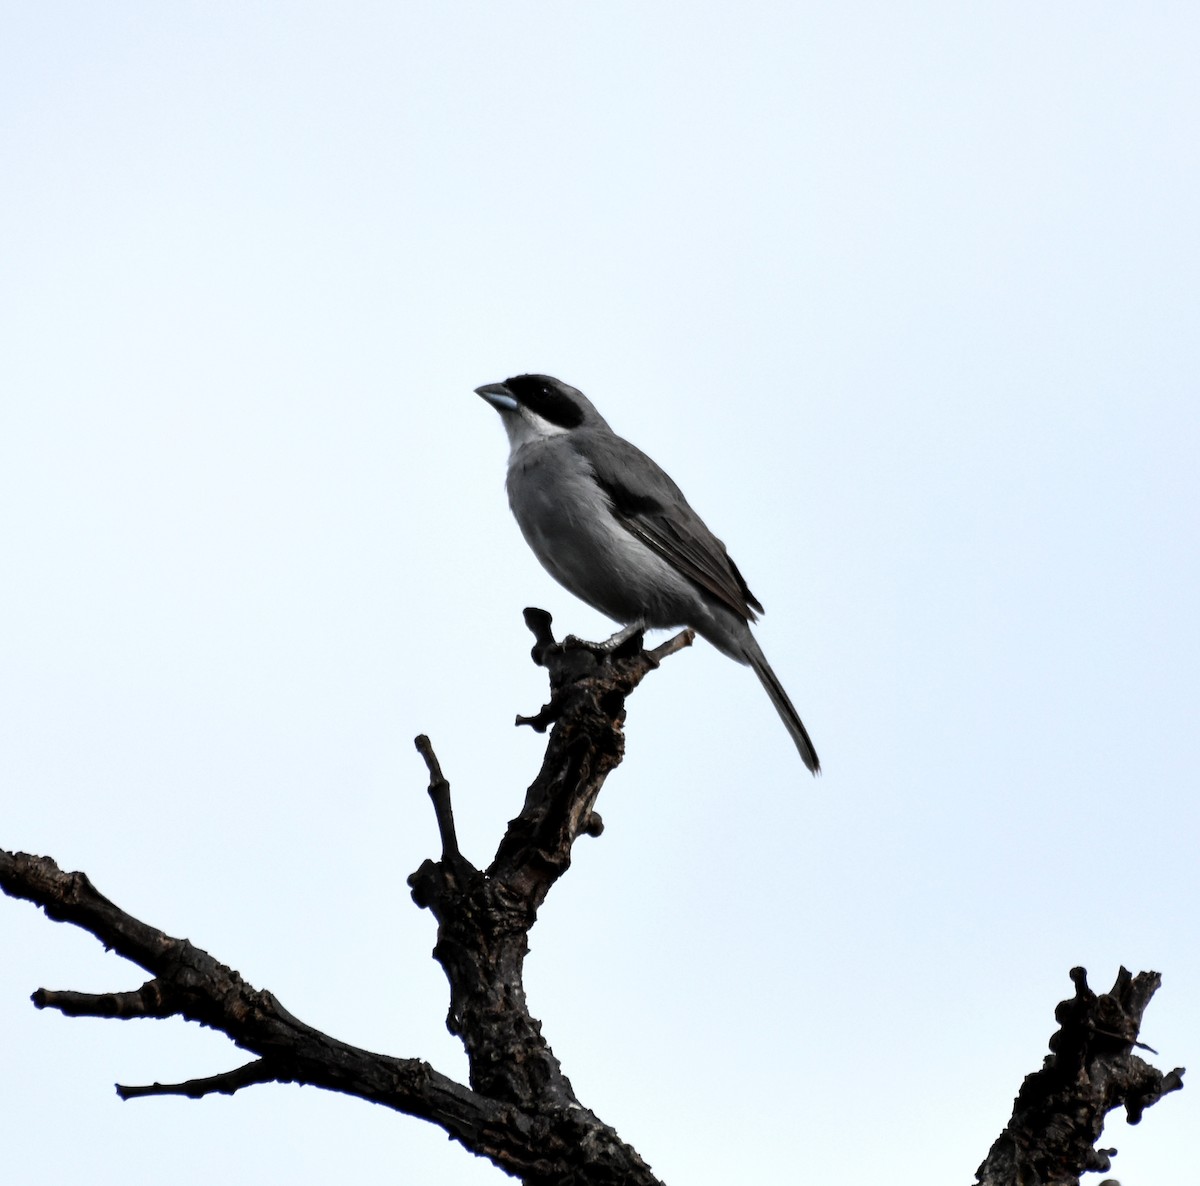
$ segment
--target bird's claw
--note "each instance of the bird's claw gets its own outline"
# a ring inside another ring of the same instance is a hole
[[[642,648],[645,630],[644,624],[637,622],[624,627],[606,640],[598,642],[587,641],[572,635],[565,636],[561,644],[564,649],[587,650],[598,656],[635,653]]]

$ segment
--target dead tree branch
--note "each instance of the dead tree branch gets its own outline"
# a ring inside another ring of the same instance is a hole
[[[420,1060],[390,1057],[352,1047],[297,1020],[270,992],[255,988],[205,951],[139,921],[98,892],[84,873],[65,873],[49,858],[0,851],[0,887],[41,906],[50,918],[79,926],[153,976],[141,989],[102,994],[37,990],[33,1003],[74,1016],[120,1018],[180,1016],[225,1033],[254,1060],[226,1073],[178,1084],[117,1087],[122,1099],[171,1094],[197,1098],[269,1082],[306,1084],[354,1095],[437,1124],[462,1145],[531,1185],[565,1182],[656,1186],[650,1168],[616,1133],[580,1104],[526,1003],[522,976],[528,932],[553,884],[569,867],[572,847],[579,834],[599,835],[602,825],[593,807],[605,780],[623,757],[624,700],[661,659],[691,641],[690,631],[647,653],[638,638],[614,649],[553,640],[548,614],[530,609],[525,618],[535,637],[534,658],[550,675],[551,699],[534,718],[518,718],[541,730],[553,725],[543,765],[488,868],[480,870],[459,852],[449,786],[427,737],[415,743],[430,772],[429,790],[441,840],[441,860],[426,860],[409,881],[415,903],[431,910],[439,925],[435,954],[448,976],[451,1004],[446,1024],[464,1043],[470,1063],[470,1087],[454,1081]]]
[[[79,926],[152,975],[140,989],[101,994],[38,989],[33,1004],[70,1015],[128,1019],[178,1016],[221,1031],[253,1058],[228,1072],[176,1084],[117,1086],[123,1100],[152,1095],[206,1096],[270,1082],[306,1084],[352,1095],[437,1124],[465,1147],[532,1186],[656,1186],[657,1180],[637,1153],[579,1101],[524,998],[523,972],[529,932],[551,888],[568,868],[579,835],[600,836],[603,826],[594,804],[607,776],[622,760],[625,699],[661,660],[692,641],[688,631],[647,653],[636,636],[613,648],[553,638],[545,612],[526,610],[526,621],[535,638],[532,658],[550,672],[551,699],[537,714],[517,721],[550,734],[543,765],[487,868],[478,868],[458,849],[450,787],[427,737],[415,741],[429,771],[429,790],[441,842],[440,860],[426,860],[408,880],[414,901],[437,919],[435,955],[450,983],[449,1029],[461,1039],[469,1059],[469,1086],[456,1082],[420,1060],[375,1054],[346,1044],[299,1021],[276,999],[186,940],[173,938],[132,916],[98,892],[85,874],[62,872],[51,859],[0,850],[0,889],[41,906],[50,918]],[[1112,992],[1098,996],[1089,989],[1082,969],[1073,970],[1077,995],[1055,1012],[1061,1025],[1042,1069],[1025,1079],[1009,1124],[978,1171],[979,1186],[1073,1186],[1087,1170],[1106,1169],[1112,1151],[1095,1149],[1107,1111],[1124,1106],[1132,1123],[1162,1095],[1181,1088],[1181,1068],[1163,1075],[1134,1054],[1143,1012],[1160,982],[1157,973],[1120,973]]]
[[[1157,972],[1130,973],[1122,967],[1110,992],[1098,995],[1088,987],[1085,969],[1077,967],[1070,972],[1077,994],[1059,1004],[1054,1014],[1061,1027],[1050,1039],[1050,1050],[1041,1069],[1026,1078],[1014,1103],[1013,1116],[977,1171],[977,1186],[1078,1186],[1081,1173],[1110,1170],[1115,1149],[1096,1149],[1108,1112],[1124,1106],[1130,1124],[1138,1124],[1145,1109],[1164,1095],[1182,1088],[1183,1067],[1164,1074],[1133,1053],[1135,1047],[1149,1049],[1138,1041],[1143,1013],[1162,980]]]

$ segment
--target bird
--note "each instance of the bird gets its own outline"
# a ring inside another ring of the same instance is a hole
[[[750,629],[763,609],[724,547],[689,504],[678,486],[651,457],[615,433],[583,392],[547,374],[524,374],[474,389],[498,412],[510,443],[506,482],[507,499],[524,539],[547,572],[574,595],[624,627],[613,641],[647,628],[690,627],[728,657],[754,670],[810,773],[820,774],[820,762],[805,726]]]

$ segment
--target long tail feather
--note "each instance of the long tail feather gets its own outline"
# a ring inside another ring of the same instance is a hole
[[[745,646],[744,654],[769,696],[777,712],[792,738],[806,767],[815,775],[820,773],[820,763],[813,744],[799,715],[766,659],[761,649],[751,634]]]

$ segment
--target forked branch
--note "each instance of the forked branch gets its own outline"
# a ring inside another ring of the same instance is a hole
[[[425,861],[409,880],[414,901],[437,918],[438,938],[434,953],[450,981],[448,1028],[462,1040],[469,1058],[470,1084],[459,1084],[418,1059],[381,1055],[348,1045],[297,1020],[279,1001],[186,940],[173,938],[132,916],[99,893],[84,873],[64,873],[48,858],[0,851],[0,888],[40,905],[50,918],[75,924],[152,975],[140,989],[101,994],[39,989],[33,1003],[74,1017],[153,1018],[179,1016],[221,1031],[253,1059],[228,1072],[183,1083],[117,1087],[121,1096],[229,1094],[266,1082],[306,1084],[352,1095],[437,1124],[462,1145],[532,1186],[571,1182],[583,1186],[655,1186],[657,1180],[637,1153],[579,1101],[525,1002],[523,971],[530,930],[549,891],[570,865],[572,847],[580,835],[598,836],[603,828],[594,806],[605,779],[623,758],[624,700],[661,660],[692,641],[688,631],[647,653],[636,636],[611,647],[553,640],[548,614],[528,609],[525,619],[536,639],[532,657],[550,672],[551,700],[533,717],[517,719],[541,731],[552,727],[542,768],[486,869],[477,868],[458,850],[449,783],[426,736],[416,740],[429,772],[429,789],[441,842],[441,859]],[[1025,1079],[1011,1121],[978,1171],[979,1186],[1075,1186],[1082,1172],[1107,1168],[1111,1151],[1095,1149],[1107,1111],[1123,1106],[1134,1123],[1149,1104],[1182,1086],[1182,1068],[1163,1075],[1135,1054],[1142,1015],[1160,981],[1157,973],[1120,974],[1110,994],[1094,994],[1082,969],[1073,970],[1077,994],[1055,1012],[1060,1025],[1042,1069]]]
[[[578,1101],[525,1001],[522,973],[528,933],[550,888],[569,866],[571,849],[579,834],[598,835],[601,827],[593,806],[607,776],[623,758],[624,700],[661,659],[691,640],[689,631],[649,653],[638,644],[619,647],[560,646],[551,636],[549,615],[527,610],[536,661],[550,673],[551,699],[535,718],[553,726],[542,768],[486,871],[477,868],[459,852],[448,783],[427,737],[416,740],[430,773],[429,791],[441,840],[441,859],[427,860],[409,880],[415,902],[432,910],[439,927],[435,953],[449,980],[451,1003],[447,1024],[462,1040],[470,1061],[470,1086],[457,1083],[420,1060],[381,1055],[350,1046],[299,1021],[272,996],[186,940],[173,938],[133,917],[98,892],[84,873],[64,873],[48,858],[0,851],[0,884],[8,894],[38,903],[52,919],[78,925],[152,975],[140,989],[101,994],[39,989],[33,1003],[74,1016],[141,1018],[179,1016],[221,1031],[254,1059],[226,1073],[181,1083],[117,1087],[123,1099],[172,1094],[197,1098],[268,1082],[301,1083],[354,1095],[437,1124],[461,1144],[528,1183],[564,1182],[653,1186],[657,1181],[637,1153]]]
[[[1182,1089],[1183,1067],[1164,1074],[1133,1053],[1135,1048],[1150,1049],[1138,1041],[1143,1013],[1162,980],[1157,972],[1130,973],[1122,966],[1111,992],[1098,995],[1088,987],[1086,970],[1078,967],[1071,970],[1076,996],[1059,1004],[1054,1015],[1061,1025],[1049,1042],[1051,1051],[1040,1070],[1027,1076],[1014,1103],[1013,1116],[977,1171],[978,1186],[1020,1186],[1031,1182],[1043,1186],[1078,1186],[1081,1173],[1109,1170],[1116,1150],[1096,1148],[1108,1112],[1123,1107],[1131,1124],[1138,1124],[1145,1109],[1167,1093]]]

